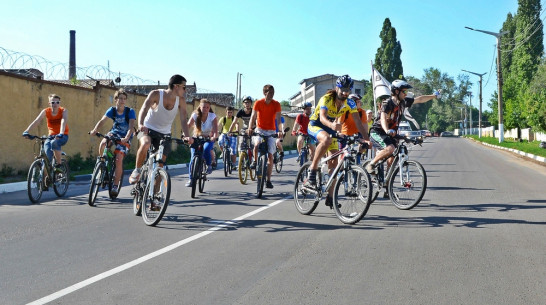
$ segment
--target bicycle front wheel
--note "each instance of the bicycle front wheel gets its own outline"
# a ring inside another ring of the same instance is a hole
[[[248,158],[245,152],[241,152],[239,155],[238,171],[239,179],[242,185],[246,184],[250,170],[248,167]]]
[[[98,192],[101,184],[102,184],[102,180],[103,174],[105,167],[103,162],[98,162],[96,165],[94,170],[92,176],[89,192],[88,200],[88,204],[91,206],[95,206],[95,203]]]
[[[226,149],[224,149],[223,152],[223,156],[222,156],[224,164],[224,173],[225,177],[228,177],[229,173],[229,166],[230,154],[228,150]]]
[[[110,179],[108,186],[110,200],[111,198],[112,200],[116,199],[119,194],[120,191],[123,184],[124,173],[122,169],[120,179],[117,185],[118,194],[113,194],[112,191],[113,186],[115,185],[114,182],[116,178],[115,172],[116,168],[116,167],[114,164],[111,169]]]
[[[42,195],[43,189],[43,168],[42,170],[43,165],[41,159],[37,159],[30,166],[27,178],[27,193],[29,198],[32,203],[38,203]]]
[[[266,160],[267,156],[265,155],[261,155],[263,156],[259,156],[257,165],[256,169],[257,185],[257,198],[261,198],[262,197],[264,185],[266,180],[267,172],[267,164]]]
[[[371,200],[372,183],[369,175],[361,167],[354,165],[347,171],[342,171],[338,177],[335,187],[333,197],[333,205],[335,213],[339,220],[346,224],[354,224],[361,220],[363,216],[367,213]]]
[[[275,164],[275,169],[277,173],[280,173],[282,169],[283,165],[283,160],[284,158],[280,156],[279,152],[276,152],[276,157],[275,157],[277,161]]]
[[[308,179],[309,168],[312,162],[306,162],[300,169],[297,174],[294,186],[294,200],[295,206],[299,213],[305,215],[309,215],[315,210],[318,205],[320,198],[318,193],[313,193],[303,189],[303,185],[304,181]]]
[[[67,191],[69,184],[69,168],[67,163],[66,160],[62,160],[60,168],[62,170],[59,172],[55,172],[54,177],[53,189],[55,193],[58,197],[61,197],[65,195]]]
[[[387,187],[390,198],[392,202],[398,209],[407,210],[411,209],[417,205],[418,205],[425,193],[427,184],[427,178],[426,173],[423,167],[419,162],[410,160],[404,163],[401,168],[397,164],[394,170]]]
[[[201,158],[197,156],[195,156],[192,161],[191,166],[192,177],[191,182],[191,198],[195,198],[195,194],[199,178],[201,174]]]
[[[199,192],[203,194],[204,190],[205,183],[207,179],[207,166],[205,161],[204,158],[201,164],[201,173],[199,176]]]
[[[164,168],[157,168],[154,172],[151,179],[148,182],[145,192],[143,196],[142,215],[144,222],[149,226],[155,226],[161,220],[165,213],[170,199],[171,183],[169,174]]]

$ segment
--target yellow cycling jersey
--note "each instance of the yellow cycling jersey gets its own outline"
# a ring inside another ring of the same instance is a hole
[[[335,104],[335,97],[331,95],[324,95],[319,101],[313,113],[310,117],[310,121],[320,121],[319,117],[320,115],[320,109],[327,109],[327,117],[329,121],[333,121],[337,118],[345,114],[345,112],[354,113],[358,112],[357,107],[355,101],[351,99],[347,99],[342,105],[339,110],[337,108]]]

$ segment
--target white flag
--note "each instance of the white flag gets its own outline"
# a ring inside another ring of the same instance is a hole
[[[390,86],[391,85],[372,65],[372,70],[373,74],[372,77],[372,81],[374,97],[374,104],[376,99],[383,96],[389,96],[391,95]]]

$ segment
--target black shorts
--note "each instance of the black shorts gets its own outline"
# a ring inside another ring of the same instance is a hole
[[[140,140],[143,136],[149,136],[151,139],[151,143],[154,151],[158,149],[160,144],[161,139],[166,135],[170,136],[172,134],[163,134],[153,130],[152,129],[148,129],[148,134],[144,134],[143,132],[139,132],[138,136],[136,137]],[[167,156],[171,151],[172,150],[171,143],[166,143],[164,146],[163,155]]]
[[[370,139],[374,147],[376,147],[381,150],[385,148],[390,145],[392,145],[396,146],[397,142],[395,139],[383,132],[379,132],[376,130],[372,128],[370,131]]]

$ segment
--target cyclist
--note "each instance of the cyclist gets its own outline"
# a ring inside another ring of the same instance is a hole
[[[235,130],[239,133],[243,129],[247,131],[252,112],[252,96],[244,96],[242,102],[244,107],[238,111],[234,120],[229,129],[230,134]],[[240,146],[245,139],[242,136],[239,142]],[[242,128],[239,122],[240,118],[242,121]],[[250,158],[252,156],[247,156]]]
[[[344,113],[346,114],[338,118],[338,121],[342,124],[341,133],[345,135],[349,135],[349,136],[359,133],[352,115],[350,116],[348,112]],[[358,114],[360,121],[367,130],[368,123],[367,116],[366,112],[362,108],[362,100],[361,102],[362,97],[358,94],[351,94],[348,98],[353,100],[356,102]],[[340,142],[339,149],[344,149],[344,144],[343,146]],[[361,147],[360,152],[362,153],[365,149]],[[358,158],[357,162],[359,163],[360,159]]]
[[[204,144],[203,151],[203,156],[207,165],[207,174],[211,174],[213,169],[211,164],[212,162],[211,152],[213,148],[215,140],[218,138],[218,128],[217,117],[214,112],[209,112],[211,104],[208,100],[204,98],[200,100],[200,105],[192,114],[188,122],[188,127],[191,128],[195,126],[193,136],[204,136],[212,138]],[[191,174],[192,170],[190,161],[189,175],[189,179],[184,186],[190,187],[192,178]],[[191,147],[191,158],[192,160],[195,153],[195,147]]]
[[[338,134],[341,130],[342,125],[335,119],[348,112],[352,115],[358,130],[367,141],[368,137],[366,128],[362,124],[357,113],[357,105],[353,100],[348,98],[354,84],[353,80],[347,75],[343,75],[337,79],[335,89],[328,90],[326,94],[320,99],[313,113],[310,118],[308,133],[316,139],[318,144],[315,153],[315,157],[311,163],[309,177],[304,183],[303,187],[311,189],[316,189],[317,185],[316,177],[317,173],[317,168],[321,157],[328,151],[332,141],[331,135]],[[332,207],[332,196],[328,196],[325,204]]]
[[[226,109],[226,116],[219,120],[218,128],[221,132],[218,143],[221,148],[228,137],[231,149],[231,160],[233,165],[233,169],[236,169],[237,145],[237,137],[230,135],[231,131],[230,130],[232,125],[235,120],[233,113],[235,109],[229,105]],[[223,165],[227,167],[227,162]]]
[[[274,93],[274,87],[268,84],[263,87],[263,93],[265,97],[255,102],[249,123],[248,134],[252,136],[254,125],[256,125],[256,131],[268,136],[275,134],[282,138],[282,131],[275,129],[275,120],[281,122],[281,107],[279,102],[273,99]],[[276,150],[276,139],[272,137],[269,137],[267,145],[268,149],[268,164],[266,184],[266,188],[272,189],[271,177],[273,166],[273,155]],[[254,152],[255,160],[251,163],[251,168],[256,169],[256,160],[258,153],[258,149],[260,137],[253,137],[254,145]]]
[[[61,97],[56,94],[51,94],[48,96],[49,102],[49,107],[42,110],[32,123],[27,128],[23,133],[22,136],[28,139],[29,137],[29,130],[34,128],[40,124],[44,117],[47,119],[48,133],[50,138],[45,141],[44,146],[45,151],[48,158],[53,165],[53,155],[56,162],[55,167],[57,171],[61,165],[61,147],[66,144],[68,140],[69,128],[67,122],[68,111],[63,107],[60,106]]]
[[[186,139],[190,144],[194,142],[190,136],[188,139],[189,131],[186,121],[186,103],[185,99],[186,85],[186,80],[183,76],[176,74],[170,78],[167,90],[160,89],[154,90],[149,93],[140,110],[138,117],[139,132],[138,137],[140,146],[137,152],[135,166],[134,170],[129,178],[129,183],[134,184],[140,177],[141,168],[145,160],[147,152],[150,146],[158,147],[161,139],[165,135],[170,135],[173,122],[178,112],[179,114],[183,136],[186,135]],[[171,150],[171,145],[165,145],[163,155],[163,162],[165,162],[167,157]],[[164,166],[161,162],[159,166]]]
[[[376,172],[376,166],[378,162],[392,155],[395,149],[396,141],[393,137],[397,133],[398,125],[401,121],[401,117],[405,110],[414,104],[423,103],[440,96],[440,90],[436,91],[433,95],[425,95],[413,98],[413,93],[407,91],[413,87],[404,80],[396,80],[392,82],[390,89],[391,91],[391,96],[382,102],[381,108],[370,130],[370,137],[372,142],[379,150],[374,158],[365,168],[368,173],[372,174]],[[392,161],[392,158],[386,161],[389,166]]]
[[[297,140],[297,147],[298,153],[297,162],[299,162],[300,157],[300,153],[304,143],[304,137],[300,134],[308,135],[308,125],[312,107],[311,103],[308,102],[303,105],[303,113],[297,115],[296,119],[294,123],[292,134],[294,136],[299,133]],[[310,160],[314,159],[313,158],[316,146],[315,147],[316,142],[314,138],[310,137],[308,140],[309,146],[309,152]]]
[[[111,192],[113,195],[117,195],[119,191],[118,187],[123,170],[123,162],[124,156],[129,152],[132,136],[133,138],[134,123],[136,119],[136,113],[131,107],[125,106],[128,96],[124,89],[120,89],[115,92],[114,97],[116,106],[109,108],[103,116],[96,124],[93,130],[89,131],[91,135],[95,135],[106,120],[113,119],[113,124],[112,128],[108,133],[108,135],[113,135],[120,138],[122,143],[117,144],[114,152],[116,156],[115,163],[116,161],[115,180]],[[107,140],[103,138],[99,146],[99,156],[101,156],[107,141]]]

